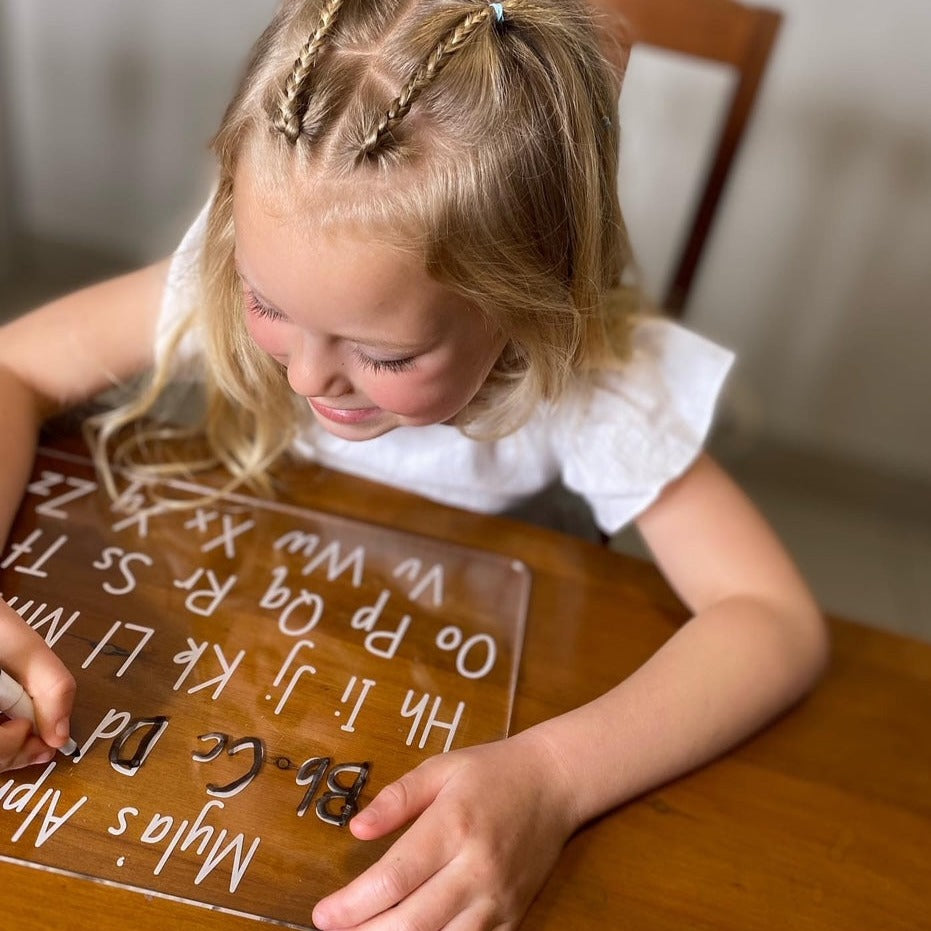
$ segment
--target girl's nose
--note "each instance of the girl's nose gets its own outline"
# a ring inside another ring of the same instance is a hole
[[[345,374],[342,361],[334,344],[323,338],[303,334],[296,352],[292,352],[288,365],[288,381],[293,391],[302,397],[329,398],[338,397],[351,391],[352,386]]]

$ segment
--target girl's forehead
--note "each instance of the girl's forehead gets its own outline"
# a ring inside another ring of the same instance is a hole
[[[233,188],[233,225],[236,256],[243,261],[277,258],[281,261],[304,261],[311,256],[327,257],[326,261],[338,268],[346,265],[341,256],[352,256],[354,261],[383,268],[402,268],[405,274],[426,273],[423,252],[416,247],[417,238],[379,222],[366,222],[364,217],[352,211],[336,212],[331,202],[328,208],[318,206],[326,193],[318,190],[320,198],[298,194],[290,196],[286,190],[256,183],[254,173],[244,171],[237,173]]]
[[[367,172],[345,176],[331,170],[319,159],[307,160],[266,140],[246,145],[232,179],[234,211],[241,218],[254,210],[306,230],[312,237],[323,232],[361,237],[420,256],[425,256],[425,243],[434,238],[432,217],[436,212],[436,198],[424,193],[429,186],[425,178],[416,179],[407,171],[391,176]]]
[[[287,205],[269,204],[245,183],[234,194],[235,259],[237,270],[248,287],[267,305],[297,323],[357,337],[364,334],[368,340],[415,345],[431,340],[468,303],[430,276],[420,255],[351,226],[315,229],[300,211],[283,209]]]

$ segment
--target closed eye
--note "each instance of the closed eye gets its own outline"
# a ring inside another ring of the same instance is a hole
[[[361,367],[365,370],[375,372],[401,372],[409,370],[415,365],[416,355],[399,359],[380,359],[374,358],[364,353],[360,347],[353,345],[353,353]],[[288,320],[283,314],[261,301],[255,293],[248,287],[243,287],[243,293],[248,311],[258,318],[270,320]]]
[[[280,320],[285,319],[282,314],[260,301],[254,293],[250,289],[244,288],[243,292],[247,307],[250,312],[259,318],[273,320]]]
[[[353,352],[361,367],[365,370],[376,372],[401,372],[410,370],[414,365],[416,360],[415,356],[399,359],[376,359],[365,354],[358,346],[353,346]]]

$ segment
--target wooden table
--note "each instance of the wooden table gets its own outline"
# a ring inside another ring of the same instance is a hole
[[[569,845],[522,927],[529,929],[629,928],[638,931],[805,929],[931,929],[931,646],[835,619],[831,623],[835,647],[829,673],[815,693],[771,727],[713,765],[648,794],[582,830]],[[319,468],[288,476],[284,498],[296,504],[520,558],[532,571],[532,590],[512,728],[515,732],[595,697],[643,662],[684,621],[686,613],[653,567],[583,541],[502,518],[481,516],[426,502],[408,494]],[[68,877],[0,863],[0,924],[4,929],[163,928],[255,929],[256,922]]]

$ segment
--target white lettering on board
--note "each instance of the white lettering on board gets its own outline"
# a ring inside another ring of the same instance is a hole
[[[103,650],[111,643],[113,637],[121,627],[142,635],[133,651],[127,654],[125,650],[114,647],[110,650],[126,655],[126,659],[114,675],[120,679],[134,661],[155,632],[154,628],[116,621],[95,647],[83,663],[81,668],[87,668],[99,654]]]
[[[190,592],[185,601],[185,605],[190,612],[205,616],[211,616],[222,601],[231,590],[237,581],[237,575],[231,575],[222,585],[212,570],[199,568],[188,578],[184,580],[174,580],[174,586]],[[206,577],[207,587],[199,590],[192,590],[202,576]]]
[[[35,601],[30,599],[17,606],[18,596],[11,596],[6,602],[35,631],[39,631],[46,625],[50,626],[45,638],[46,645],[53,648],[61,636],[68,631],[80,615],[80,611],[74,611],[68,619],[59,627],[65,609],[61,607],[53,610],[48,614],[40,618],[41,613],[49,606],[43,602],[39,604],[27,619],[26,614],[32,607]]]
[[[22,542],[13,544],[5,559],[0,564],[0,568],[4,569],[13,566],[14,570],[18,572],[40,578],[48,578],[48,573],[41,568],[68,540],[67,535],[61,535],[37,557],[30,566],[16,565],[21,556],[33,554],[33,544],[37,543],[43,535],[42,529],[36,529]]]
[[[187,689],[188,695],[213,685],[217,686],[212,696],[212,701],[217,699],[229,681],[246,654],[246,650],[240,650],[232,662],[228,662],[219,644],[213,644],[213,649],[222,670],[221,674]],[[177,664],[187,664],[173,687],[173,691],[178,691],[191,672],[201,659],[210,644],[206,641],[198,644],[188,636],[187,641],[189,648],[176,654],[172,661]]]
[[[102,583],[102,588],[109,594],[117,596],[128,594],[135,590],[137,582],[131,567],[132,562],[140,562],[149,567],[154,566],[154,561],[147,554],[140,552],[126,552],[122,547],[113,546],[104,548],[99,557],[92,564],[93,568],[103,571],[116,567],[121,573],[124,583],[120,588],[107,581]]]
[[[452,721],[446,722],[440,721],[437,716],[442,702],[441,696],[435,696],[428,718],[423,728],[418,745],[419,750],[424,748],[431,732],[434,728],[445,729],[448,733],[443,752],[448,752],[451,746],[460,722],[465,706],[465,702],[459,701]],[[425,693],[415,705],[411,707],[411,701],[415,694],[413,690],[408,690],[400,714],[404,717],[413,717],[414,720],[406,740],[406,745],[411,746],[422,721],[423,716],[431,697],[429,693]]]
[[[424,573],[422,560],[415,558],[408,558],[398,565],[393,572],[394,578],[405,578],[409,581],[416,582],[407,595],[411,600],[415,600],[429,588],[432,590],[432,604],[438,607],[442,605],[444,600],[444,570],[442,564],[435,564]]]
[[[404,615],[395,630],[375,630],[375,627],[390,596],[390,590],[384,589],[379,596],[374,605],[365,606],[357,610],[351,620],[351,626],[355,629],[361,629],[369,632],[365,639],[365,648],[374,655],[387,659],[393,658],[411,623],[410,615]]]

